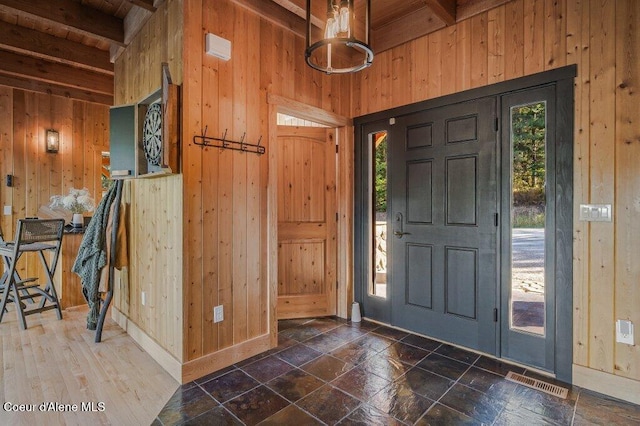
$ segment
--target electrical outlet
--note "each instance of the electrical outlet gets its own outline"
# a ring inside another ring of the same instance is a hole
[[[8,205],[4,205],[3,213],[5,216],[9,216],[12,215],[12,206]]]
[[[144,307],[146,304],[146,294],[143,290],[141,293],[141,303]]]
[[[223,305],[219,305],[214,307],[213,311],[214,317],[214,323],[222,322],[224,320],[224,316]]]
[[[633,323],[628,320],[616,320],[616,342],[622,343],[634,346],[634,330]]]

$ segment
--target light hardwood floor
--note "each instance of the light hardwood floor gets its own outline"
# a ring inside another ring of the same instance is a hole
[[[180,385],[110,319],[105,322],[102,343],[94,343],[94,332],[85,329],[86,308],[73,308],[63,311],[63,320],[58,321],[53,311],[27,317],[28,330],[20,331],[13,309],[7,313],[0,327],[0,362],[2,366],[0,393],[0,424],[33,425],[37,424],[56,425],[80,425],[94,424],[117,425],[149,425]],[[78,405],[78,412],[40,412],[38,406],[44,402]],[[36,412],[6,412],[6,403],[17,404],[36,404]],[[101,408],[97,403],[104,403],[104,411],[82,412],[82,403],[92,403],[97,411]]]

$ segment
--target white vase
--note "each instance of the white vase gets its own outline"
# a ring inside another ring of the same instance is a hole
[[[84,223],[84,219],[83,214],[79,213],[74,213],[72,219],[71,223],[73,227],[83,227]]]

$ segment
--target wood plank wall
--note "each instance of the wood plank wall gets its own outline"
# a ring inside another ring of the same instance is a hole
[[[11,206],[11,215],[0,215],[0,225],[6,238],[13,238],[18,219],[37,215],[39,207],[49,204],[51,196],[67,193],[70,188],[87,188],[98,203],[102,193],[101,181],[102,151],[109,150],[108,107],[76,100],[0,86],[0,175],[2,179],[0,186],[0,206]],[[76,257],[72,252],[78,245],[73,243],[63,245],[63,260],[58,267],[62,269],[62,281],[79,283],[77,277],[70,271],[69,260]],[[57,154],[47,153],[45,147],[45,130],[50,128],[58,130],[60,134],[60,149]],[[29,256],[24,267],[28,276],[41,276],[39,261],[35,256]],[[14,176],[14,186],[6,187],[5,178],[10,174]]]
[[[184,82],[183,105],[184,240],[184,311],[185,319],[184,360],[195,360],[222,350],[254,341],[272,330],[270,310],[268,270],[275,265],[267,265],[267,187],[271,178],[268,168],[268,156],[271,146],[268,136],[276,120],[271,121],[266,93],[275,94],[346,116],[350,114],[350,76],[327,76],[311,70],[304,62],[304,40],[227,0],[185,0]],[[261,136],[268,155],[260,156],[216,149],[203,149],[192,144],[192,137],[202,132],[206,126],[208,135],[219,136],[227,130],[227,137],[238,140],[246,133],[246,141],[256,143]],[[225,62],[204,54],[204,35],[209,31],[232,42],[232,60]],[[214,324],[212,312],[215,305],[223,305],[225,321]],[[232,352],[228,361],[246,354]]]
[[[183,177],[179,175],[130,180],[125,183],[124,199],[128,206],[128,234],[130,264],[127,273],[120,274],[113,305],[140,329],[178,360],[182,360],[183,335],[182,294],[183,281],[182,264],[182,193]],[[158,9],[115,63],[115,105],[136,103],[161,87],[161,62],[168,62],[173,82],[182,85],[182,41],[183,27],[182,0],[168,0]],[[142,305],[142,291],[146,293],[146,304]]]
[[[574,241],[574,364],[592,369],[640,381],[640,347],[615,343],[615,319],[629,319],[640,328],[640,264],[636,254],[640,252],[640,224],[637,219],[640,213],[640,170],[638,163],[640,156],[640,25],[640,2],[636,0],[515,0],[452,26],[377,55],[372,66],[354,78],[353,117],[572,64],[578,64],[578,75],[575,81]],[[613,204],[613,223],[590,223],[578,221],[578,206],[582,203]]]

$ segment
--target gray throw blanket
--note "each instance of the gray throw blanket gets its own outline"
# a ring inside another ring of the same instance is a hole
[[[107,263],[106,245],[105,232],[111,205],[115,199],[116,193],[116,186],[114,183],[99,203],[89,224],[86,229],[73,266],[72,271],[80,276],[83,294],[90,308],[87,318],[87,327],[90,331],[96,329],[100,306],[100,297],[98,289],[100,280],[101,270]]]

